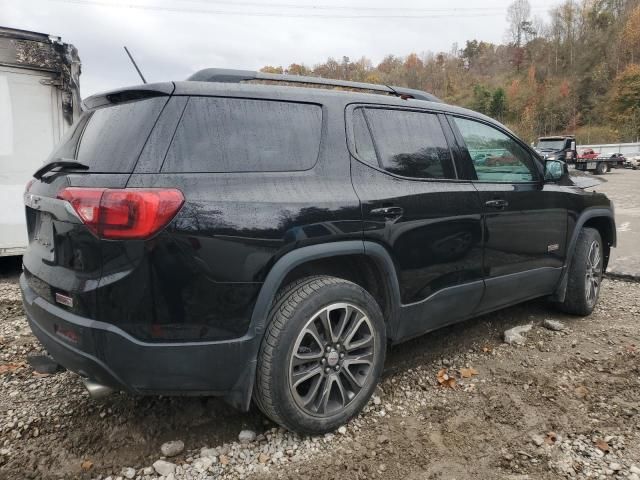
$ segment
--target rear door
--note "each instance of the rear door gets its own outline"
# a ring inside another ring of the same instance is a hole
[[[541,176],[541,166],[526,147],[512,135],[496,126],[476,119],[453,116],[448,118],[463,149],[463,154],[473,167],[473,184],[479,193],[483,208],[484,230],[484,258],[483,265],[486,291],[477,312],[490,310],[519,301],[551,293],[555,287],[565,258],[566,246],[567,213],[565,196],[557,186],[543,183]]]
[[[394,340],[414,336],[469,316],[477,305],[483,292],[482,272],[482,251],[481,208],[478,194],[470,181],[459,179],[454,160],[455,155],[447,138],[449,131],[445,118],[436,112],[375,106],[352,106],[347,111],[347,123],[350,138],[352,181],[362,205],[364,224],[364,239],[381,245],[389,252],[395,264],[400,287],[402,305]]]

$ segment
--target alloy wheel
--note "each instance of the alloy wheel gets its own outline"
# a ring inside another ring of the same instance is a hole
[[[366,313],[354,305],[346,303],[334,303],[324,308],[311,317],[299,334],[294,345],[289,368],[289,386],[294,399],[300,408],[314,416],[329,416],[342,410],[352,402],[365,385],[373,369],[376,345],[373,326]]]
[[[591,306],[593,306],[597,299],[601,283],[602,275],[602,258],[600,245],[598,241],[593,241],[588,251],[585,277],[585,294],[587,303]]]

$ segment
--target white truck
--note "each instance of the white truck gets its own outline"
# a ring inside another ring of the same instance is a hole
[[[75,47],[61,42],[60,38],[40,33],[0,27],[0,256],[22,255],[27,245],[27,235],[23,202],[23,194],[26,184],[48,156],[65,132],[81,114],[81,99],[79,91],[79,79],[81,64]]]

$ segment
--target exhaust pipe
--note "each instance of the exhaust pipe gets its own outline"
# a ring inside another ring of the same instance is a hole
[[[103,399],[113,393],[115,391],[112,388],[87,379],[83,379],[83,383],[89,394],[92,399],[97,400]]]

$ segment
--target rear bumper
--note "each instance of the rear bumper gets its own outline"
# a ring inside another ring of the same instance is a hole
[[[254,378],[257,353],[259,342],[255,337],[248,336],[227,341],[182,343],[148,343],[139,341],[115,326],[76,315],[39,297],[28,284],[23,273],[20,282],[26,315],[31,329],[53,358],[67,369],[89,379],[116,389],[141,394],[215,395],[222,396],[235,407],[246,410],[249,406]]]

